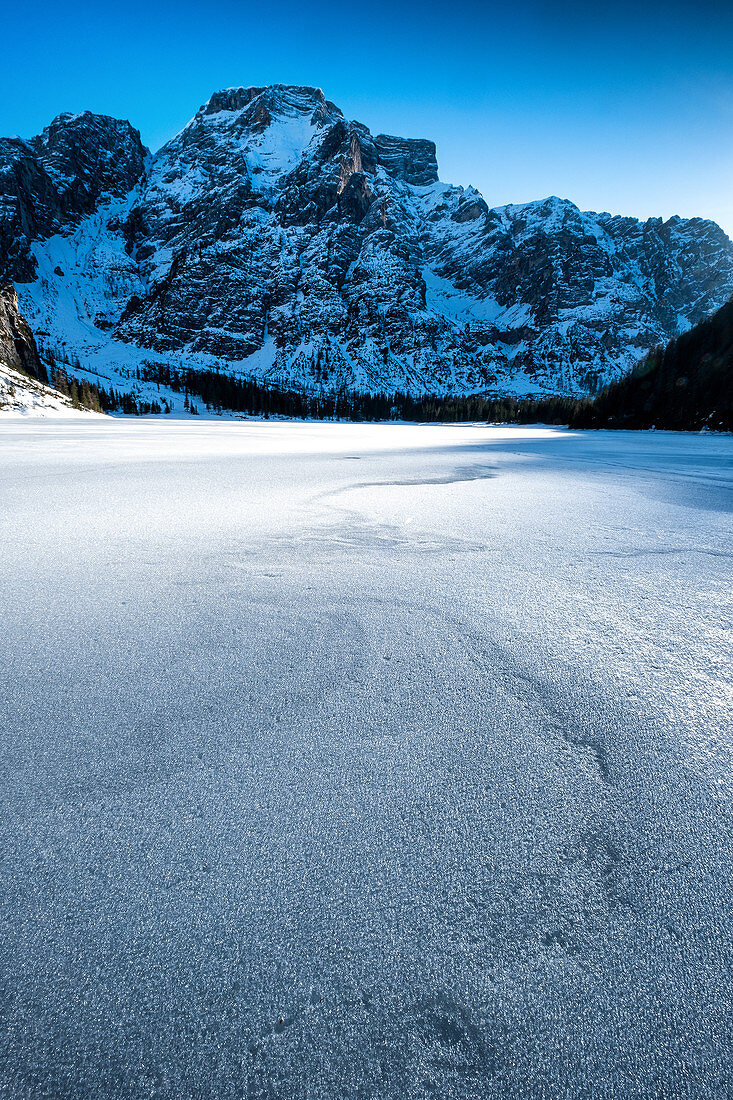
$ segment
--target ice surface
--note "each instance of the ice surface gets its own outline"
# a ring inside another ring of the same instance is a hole
[[[11,1097],[319,1098],[724,1097],[731,1095],[732,852],[730,664],[733,438],[674,434],[572,433],[548,429],[135,421],[88,419],[0,422],[0,498],[2,502],[2,1049],[0,1091]]]

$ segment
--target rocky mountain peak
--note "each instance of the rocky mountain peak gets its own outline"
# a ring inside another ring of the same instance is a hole
[[[315,126],[332,123],[343,116],[340,110],[326,99],[321,89],[307,86],[273,85],[265,87],[235,87],[215,92],[197,114],[205,116],[246,112],[245,124],[254,129],[263,129],[275,119],[297,115],[309,116]]]
[[[147,151],[142,143],[139,132],[126,121],[86,111],[78,114],[65,113],[56,117],[33,142],[39,161],[60,192],[71,191],[76,198],[81,198],[85,207],[93,207],[99,198],[118,197],[128,193],[143,173]]]
[[[36,262],[32,254],[31,244],[68,229],[95,211],[100,203],[128,195],[143,175],[148,154],[141,141],[139,132],[126,121],[87,112],[61,114],[39,135],[27,141],[12,139],[0,142],[0,278],[29,281],[36,276]]]

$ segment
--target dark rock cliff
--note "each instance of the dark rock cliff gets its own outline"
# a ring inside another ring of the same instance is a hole
[[[40,358],[33,334],[28,324],[19,312],[17,295],[13,284],[0,285],[0,363],[13,369],[24,373],[44,383],[48,381],[46,369]]]

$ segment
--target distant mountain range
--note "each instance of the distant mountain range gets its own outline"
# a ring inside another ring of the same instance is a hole
[[[145,396],[147,368],[217,370],[290,391],[433,394],[590,394],[632,368],[650,349],[679,335],[733,296],[733,245],[719,225],[702,219],[647,220],[589,213],[560,198],[491,209],[477,190],[439,183],[435,147],[430,141],[371,134],[364,125],[350,121],[317,88],[277,86],[218,91],[173,140],[151,156],[130,123],[88,113],[58,116],[37,139],[0,139],[0,281],[11,280],[43,356],[102,386]]]

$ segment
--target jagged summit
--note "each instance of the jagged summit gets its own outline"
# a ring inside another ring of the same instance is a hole
[[[339,109],[332,103],[326,99],[322,90],[314,87],[276,84],[264,87],[233,87],[215,92],[199,110],[198,114],[209,115],[225,112],[238,112],[250,107],[253,102],[257,101],[257,107],[254,114],[258,112],[312,114],[318,118],[335,117],[344,117]]]
[[[48,346],[121,385],[135,386],[141,363],[209,366],[251,376],[273,386],[419,392],[591,392],[733,295],[733,246],[719,226],[701,219],[638,219],[586,212],[559,196],[492,209],[477,189],[440,184],[435,146],[430,140],[379,134],[348,118],[315,87],[232,87],[214,93],[186,126],[151,159],[130,123],[88,113],[60,116],[33,141],[0,140],[0,273],[17,281],[23,310]]]
[[[337,145],[344,156],[359,164],[358,172],[367,164],[373,171],[379,163],[388,174],[418,186],[437,182],[438,176],[435,143],[423,139],[405,138],[383,134],[372,137],[367,127],[356,121],[348,122],[340,109],[326,98],[321,88],[277,84],[265,87],[234,87],[215,92],[173,142],[177,145],[180,138],[213,123],[225,133],[251,136],[262,135],[273,126],[291,131],[281,142],[289,147],[292,155],[301,154],[314,136],[323,135],[322,159],[326,159]]]

